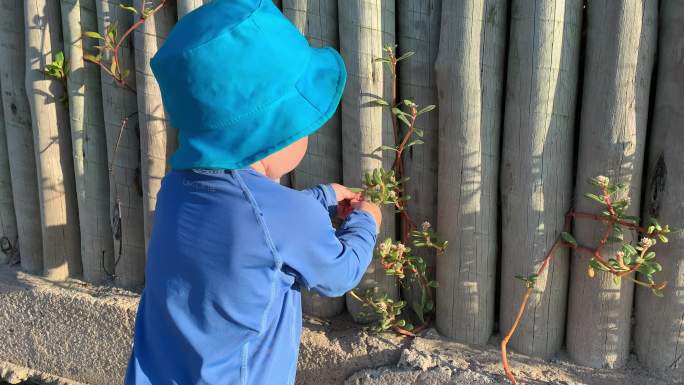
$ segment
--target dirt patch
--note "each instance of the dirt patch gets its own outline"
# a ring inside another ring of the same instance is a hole
[[[476,348],[445,340],[434,329],[430,329],[421,336],[412,340],[402,352],[396,364],[378,368],[362,370],[346,379],[345,385],[390,385],[405,384],[428,385],[455,384],[464,385],[489,385],[508,384],[501,367],[499,352],[495,346],[491,345],[481,348]],[[546,384],[569,385],[581,384],[604,385],[653,385],[684,384],[684,379],[679,373],[662,371],[650,371],[644,368],[632,357],[626,367],[621,369],[593,369],[572,364],[562,355],[557,359],[549,362],[512,353],[509,358],[515,374],[521,384],[541,385]]]

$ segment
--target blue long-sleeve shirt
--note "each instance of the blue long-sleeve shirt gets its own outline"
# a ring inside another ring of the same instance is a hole
[[[254,170],[246,168],[237,170],[173,170],[164,177],[158,194],[154,225],[149,243],[145,274],[146,284],[142,293],[136,317],[133,343],[125,380],[125,385],[210,384],[270,385],[294,383],[301,330],[300,285],[326,296],[340,296],[358,284],[371,259],[376,237],[376,222],[366,211],[354,210],[336,231],[332,226],[330,218],[337,204],[334,191],[329,184],[300,191],[281,186]]]

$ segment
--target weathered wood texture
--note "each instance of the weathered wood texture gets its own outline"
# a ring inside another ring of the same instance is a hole
[[[101,70],[101,80],[104,120],[105,124],[108,162],[112,167],[110,174],[110,219],[114,222],[117,203],[120,203],[121,222],[119,238],[114,227],[114,236],[115,274],[117,284],[126,287],[130,287],[142,284],[144,280],[145,247],[144,242],[143,215],[139,136],[136,96],[133,92],[120,86],[105,72]],[[118,0],[96,0],[98,20],[98,29],[103,35],[111,22],[117,21],[117,36],[121,36],[131,25],[133,20],[130,12],[120,8]],[[120,66],[134,73],[133,53],[129,39],[121,45],[119,54]],[[135,76],[131,75],[126,79],[129,86],[135,90]],[[121,132],[122,122],[128,117],[130,118]],[[104,56],[103,60],[108,64],[111,58]]]
[[[14,242],[17,238],[17,229],[11,185],[11,180],[5,130],[5,125],[3,109],[0,107],[0,237],[6,237],[10,242]],[[9,262],[11,254],[3,252],[0,255],[0,264]]]
[[[289,174],[290,186],[297,189],[307,188],[322,183],[341,182],[342,161],[341,148],[340,114],[338,110],[329,121],[314,134],[309,137],[307,153],[298,167]],[[337,0],[283,0],[283,12],[307,38],[313,47],[322,47],[327,46],[338,48],[339,44],[337,16]],[[313,316],[328,317],[341,313],[344,309],[344,298],[325,298],[314,292],[310,292],[302,289],[302,306],[305,313]]]
[[[659,30],[658,64],[655,103],[649,137],[647,178],[644,182],[645,194],[643,209],[643,218],[656,217],[659,221],[680,229],[684,228],[684,164],[682,156],[684,145],[684,130],[682,126],[684,118],[684,3],[678,0],[662,0],[660,7]],[[658,275],[658,280],[668,281],[663,298],[656,297],[649,289],[637,287],[635,337],[635,350],[640,361],[649,367],[661,369],[674,369],[681,372],[684,365],[681,359],[684,348],[684,335],[682,331],[682,317],[684,311],[684,234],[681,230],[670,235],[668,245],[658,244],[654,247],[664,271]]]
[[[497,244],[497,207],[499,146],[502,115],[502,104],[507,7],[506,1],[500,0],[443,1],[439,52],[435,67],[439,99],[439,111],[438,228],[443,238],[449,242],[448,250],[436,260],[438,282],[436,318],[438,330],[446,336],[468,343],[484,344],[491,335],[494,323]]]
[[[18,242],[22,268],[30,272],[42,272],[42,251],[40,217],[38,203],[38,196],[30,112],[24,84],[25,60],[23,21],[23,5],[13,0],[0,0],[0,17],[3,21],[0,27],[0,84],[4,129],[0,142],[6,140],[6,148],[10,169],[11,191],[16,221],[16,234],[12,237],[10,228],[6,228],[3,212],[3,230],[14,247]]]
[[[99,43],[96,39],[81,38],[84,31],[97,31],[97,18],[94,0],[62,0],[61,5],[62,27],[64,38],[64,53],[70,69],[67,79],[71,136],[73,151],[73,160],[81,239],[81,255],[84,280],[95,283],[103,282],[107,278],[105,268],[111,269],[113,260],[113,248],[109,215],[109,190],[107,152],[100,82],[100,70],[96,65],[84,61],[83,54],[96,52],[93,46]]]
[[[27,94],[31,111],[37,172],[43,247],[43,269],[46,276],[51,279],[63,279],[69,276],[78,276],[83,272],[80,257],[80,237],[74,181],[71,139],[67,109],[60,99],[65,97],[64,86],[60,81],[45,74],[46,65],[54,60],[56,53],[63,50],[59,2],[44,0],[24,1],[26,64],[25,82]]]
[[[575,184],[575,206],[578,211],[601,212],[599,206],[582,195],[595,189],[586,182],[592,177],[603,174],[615,182],[625,183],[628,187],[622,197],[629,197],[631,201],[629,215],[639,215],[643,158],[644,154],[649,103],[649,93],[655,49],[657,1],[620,1],[601,0],[589,2],[587,10],[587,41],[581,116],[577,176]],[[567,348],[573,359],[580,364],[595,367],[618,367],[623,365],[628,357],[630,340],[630,322],[634,284],[626,279],[619,284],[614,283],[611,274],[597,274],[593,279],[588,277],[586,271],[588,260],[586,254],[572,253],[567,329]],[[573,230],[577,241],[584,245],[596,245],[606,227],[600,223],[575,220]],[[610,256],[617,251],[617,245],[609,244],[604,249],[604,256]],[[634,240],[632,233],[625,233],[625,241]]]
[[[437,104],[437,91],[435,80],[434,66],[438,50],[442,0],[399,0],[397,4],[398,23],[397,30],[399,55],[414,51],[414,55],[398,63],[398,91],[400,100],[411,99],[421,107]],[[405,191],[410,197],[407,206],[411,218],[418,225],[425,221],[435,225],[437,205],[437,155],[438,121],[437,110],[421,115],[416,125],[424,131],[423,144],[410,147],[404,157],[404,173],[411,178],[405,185]],[[421,291],[414,282],[409,279],[408,285],[402,286],[402,294],[409,303],[420,300]],[[414,248],[414,252],[426,260],[429,277],[434,278],[434,253],[432,249]]]
[[[502,226],[500,322],[502,331],[509,330],[516,316],[519,305],[526,288],[514,275],[527,276],[536,272],[563,228],[565,214],[571,207],[573,176],[573,150],[582,6],[582,0],[565,0],[553,2],[531,2],[524,0],[516,0],[512,2],[504,123],[502,142],[501,183]],[[569,259],[568,249],[561,248],[546,271],[538,278],[536,289],[530,297],[526,313],[510,343],[511,348],[527,354],[549,358],[560,349],[564,339]]]
[[[135,72],[137,91],[138,113],[140,133],[141,171],[143,198],[145,243],[146,251],[153,225],[157,194],[160,188],[162,179],[166,173],[168,166],[167,160],[176,147],[177,143],[176,137],[177,131],[166,119],[158,84],[151,70],[149,62],[151,58],[164,41],[177,20],[175,0],[170,0],[151,18],[134,31],[135,63]],[[141,10],[144,0],[135,0],[134,4],[137,9]]]
[[[385,55],[382,47],[395,44],[395,0],[355,0],[338,2],[338,9],[340,40],[340,51],[344,59],[348,75],[341,107],[342,137],[343,181],[348,186],[360,186],[364,173],[378,167],[391,168],[394,155],[386,152],[382,155],[373,151],[383,144],[393,145],[391,115],[388,109],[377,106],[374,101],[378,96],[390,100],[391,84],[389,72],[383,63],[373,61]],[[380,290],[395,298],[398,296],[398,286],[394,277],[387,276],[378,260],[374,259],[358,287],[360,291],[377,286]],[[395,215],[392,208],[384,207],[381,233],[377,236],[379,241],[395,236]],[[362,307],[352,296],[347,296],[347,307],[353,315],[357,316]]]
[[[210,0],[177,0],[177,16],[179,19],[186,14],[196,8],[209,1]]]

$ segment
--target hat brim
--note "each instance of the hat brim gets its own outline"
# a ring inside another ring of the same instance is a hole
[[[230,130],[230,126],[220,129],[203,130],[183,140],[185,144],[174,153],[170,160],[172,168],[182,164],[182,168],[200,167],[234,169],[247,166],[276,152],[304,137],[310,135],[319,129],[334,115],[342,96],[347,77],[345,66],[342,58],[336,50],[328,47],[311,48],[311,55],[307,65],[294,87],[294,92],[285,95],[262,109],[243,117],[237,124],[249,128],[249,135],[244,135],[245,130]],[[211,146],[211,151],[207,151],[207,146]],[[183,129],[178,134],[183,135]]]

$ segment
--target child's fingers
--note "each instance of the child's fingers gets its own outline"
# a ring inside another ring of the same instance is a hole
[[[356,193],[350,190],[346,187],[342,185],[336,183],[332,183],[334,184],[330,184],[335,192],[337,201],[339,202],[344,200],[349,199],[349,200],[357,198],[357,197],[359,193]]]

